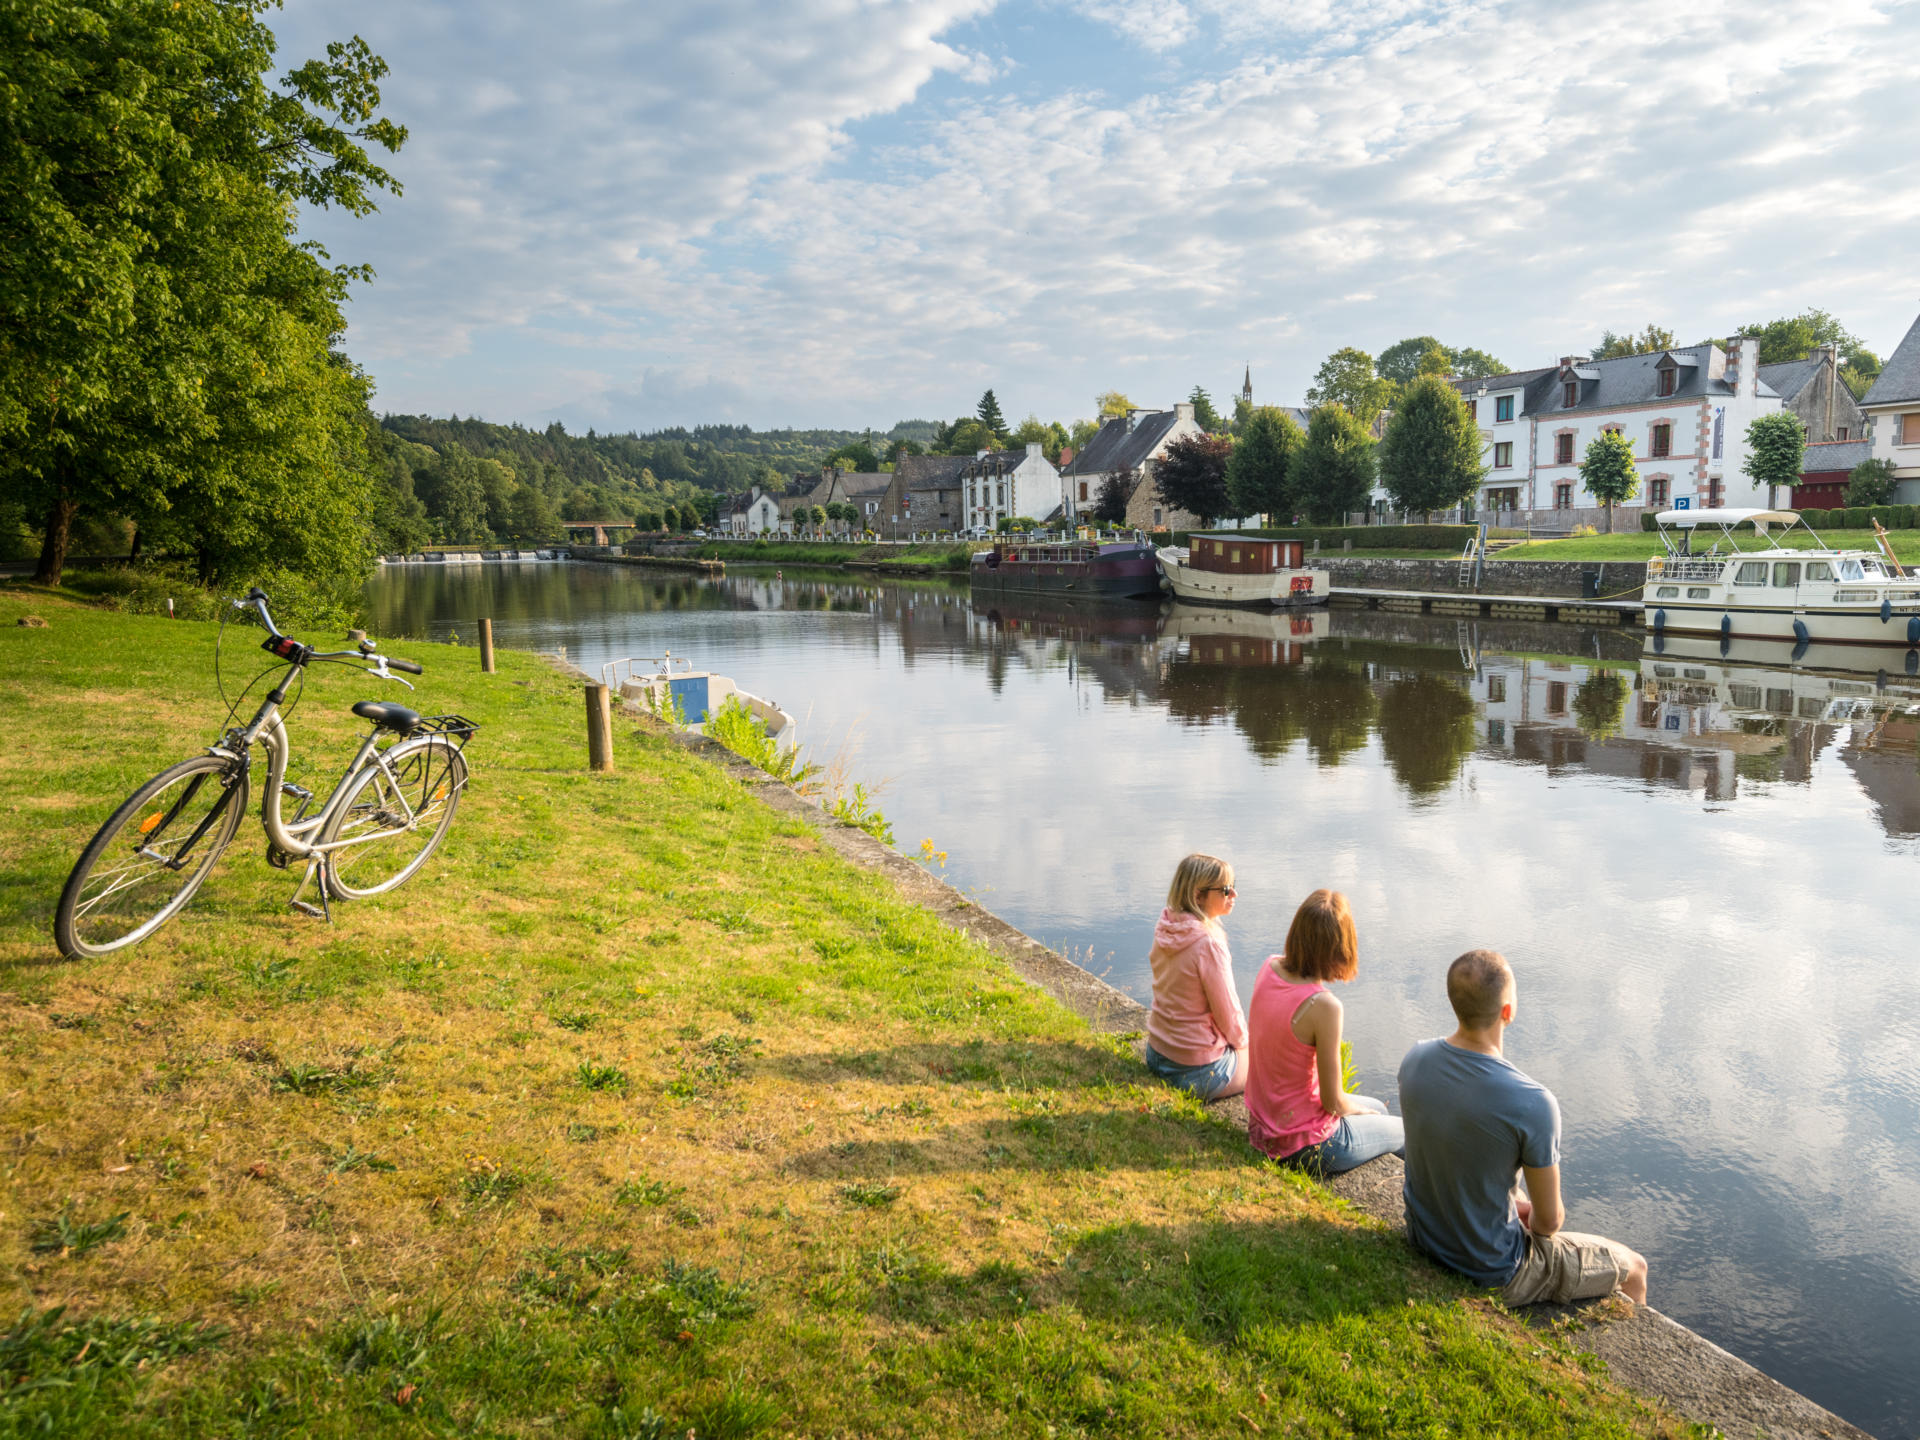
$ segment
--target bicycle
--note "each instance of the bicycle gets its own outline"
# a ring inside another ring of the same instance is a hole
[[[233,608],[256,611],[268,635],[261,647],[287,666],[247,725],[227,727],[218,744],[153,776],[114,811],[83,852],[61,893],[54,924],[56,944],[68,959],[96,958],[147,939],[189,903],[237,832],[247,806],[253,746],[265,748],[267,771],[260,809],[269,863],[282,870],[301,860],[307,869],[288,906],[316,918],[331,919],[331,900],[349,901],[392,891],[415,874],[443,840],[469,776],[463,750],[478,725],[457,715],[426,717],[393,702],[357,701],[351,711],[373,726],[318,813],[308,817],[314,794],[285,779],[291,751],[283,713],[288,685],[314,663],[344,663],[414,689],[392,672],[424,674],[418,663],[380,655],[374,642],[362,639],[354,650],[322,652],[281,633],[272,620],[266,595],[254,587]],[[229,722],[249,691],[278,664],[268,664],[230,706]],[[282,815],[283,796],[299,802],[291,818]],[[320,906],[303,899],[317,880]]]

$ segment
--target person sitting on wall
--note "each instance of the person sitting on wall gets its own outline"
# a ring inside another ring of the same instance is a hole
[[[1246,1022],[1237,995],[1222,919],[1233,910],[1236,893],[1231,866],[1210,855],[1191,854],[1179,862],[1150,952],[1154,999],[1147,1021],[1146,1065],[1154,1075],[1207,1101],[1240,1094],[1246,1088],[1248,1057]]]
[[[1510,1306],[1601,1297],[1619,1289],[1637,1303],[1646,1304],[1648,1263],[1630,1248],[1600,1236],[1564,1231],[1559,1168],[1560,1112],[1554,1095],[1503,1057],[1503,1034],[1515,1017],[1517,989],[1508,961],[1493,950],[1472,950],[1455,959],[1447,974],[1448,997],[1459,1024],[1453,1036],[1416,1043],[1401,1062],[1399,1083],[1406,1138],[1404,1193],[1408,1239],[1437,1262],[1479,1284],[1500,1288]],[[1516,1173],[1525,1177],[1527,1198],[1515,1195]]]
[[[1246,1091],[1250,1143],[1264,1154],[1321,1175],[1340,1174],[1387,1153],[1404,1153],[1403,1125],[1380,1100],[1346,1092],[1342,1083],[1341,1037],[1344,1011],[1325,983],[1350,981],[1358,971],[1357,938],[1349,904],[1341,893],[1320,888],[1298,907],[1282,954],[1268,958],[1255,982],[1249,1006],[1251,1061]]]

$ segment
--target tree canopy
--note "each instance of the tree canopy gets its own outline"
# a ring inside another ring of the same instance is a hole
[[[1375,445],[1368,430],[1356,417],[1337,405],[1319,405],[1311,414],[1304,441],[1292,461],[1290,485],[1293,504],[1316,524],[1340,524],[1346,515],[1368,508],[1375,471]]]
[[[1134,407],[1126,395],[1116,390],[1109,390],[1096,395],[1095,400],[1098,417],[1103,420],[1108,418],[1123,417]]]
[[[1227,483],[1232,511],[1238,515],[1289,516],[1294,508],[1291,468],[1305,439],[1293,417],[1278,407],[1260,406],[1251,408],[1231,452],[1227,470]]]
[[[1865,393],[1880,373],[1882,360],[1828,312],[1811,307],[1799,315],[1743,326],[1742,334],[1760,338],[1760,364],[1772,364],[1804,359],[1823,345],[1835,345],[1841,378],[1857,398]]]
[[[1161,459],[1152,467],[1156,493],[1164,506],[1189,512],[1201,520],[1203,527],[1236,511],[1228,490],[1227,469],[1234,442],[1230,437],[1196,434],[1184,435],[1168,444]]]
[[[1448,346],[1433,336],[1423,335],[1404,339],[1383,350],[1375,361],[1376,374],[1399,385],[1406,384],[1423,372],[1423,363],[1431,351],[1438,350],[1446,359],[1446,369],[1434,373],[1449,374],[1459,378],[1476,379],[1506,373],[1502,363],[1484,351],[1472,347],[1458,348]]]
[[[1805,435],[1798,417],[1789,412],[1782,411],[1756,418],[1747,428],[1748,455],[1743,465],[1744,472],[1759,485],[1767,488],[1770,504],[1774,503],[1781,489],[1791,490],[1799,481],[1803,463]]]
[[[1380,441],[1378,460],[1381,481],[1396,507],[1404,511],[1428,513],[1446,509],[1470,500],[1485,474],[1480,434],[1455,387],[1435,376],[1421,376],[1406,387]]]
[[[1893,499],[1897,472],[1896,461],[1884,458],[1868,458],[1849,471],[1849,484],[1845,499],[1849,507],[1865,507],[1886,504]]]
[[[1225,423],[1217,411],[1207,391],[1201,386],[1196,384],[1188,398],[1194,407],[1194,418],[1201,428],[1212,434],[1220,433],[1226,429]]]
[[[1311,405],[1332,403],[1340,405],[1364,424],[1370,425],[1393,401],[1397,387],[1394,382],[1375,373],[1372,356],[1350,346],[1334,352],[1322,364],[1305,396]]]
[[[1594,360],[1622,358],[1638,354],[1657,353],[1675,348],[1674,332],[1649,323],[1639,335],[1631,333],[1618,334],[1610,330],[1604,331],[1592,354]]]
[[[1621,430],[1603,430],[1586,448],[1580,464],[1580,472],[1584,488],[1607,508],[1607,531],[1612,532],[1612,507],[1638,493],[1639,477],[1633,444]]]
[[[44,516],[40,579],[57,582],[76,515],[122,514],[148,535],[189,547],[209,581],[268,565],[358,580],[366,553],[371,479],[364,445],[367,379],[335,349],[347,287],[365,269],[327,264],[324,253],[293,238],[297,203],[367,214],[377,191],[399,192],[398,182],[368,156],[368,146],[397,152],[406,131],[377,115],[384,63],[356,38],[268,83],[275,42],[252,5],[229,0],[17,0],[0,11],[0,336],[0,430],[6,486]]]
[[[1108,473],[1100,484],[1094,499],[1092,518],[1099,524],[1117,527],[1125,523],[1130,496],[1130,478],[1116,471]]]
[[[976,417],[983,427],[993,436],[996,445],[1002,441],[1007,432],[1007,426],[999,404],[993,390],[989,388],[983,393],[976,407]]]

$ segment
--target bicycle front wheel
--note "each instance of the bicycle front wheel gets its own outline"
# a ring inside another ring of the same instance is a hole
[[[55,914],[55,938],[61,953],[69,959],[94,958],[141,942],[185,906],[200,887],[231,840],[245,812],[248,784],[245,766],[231,759],[206,754],[177,764],[148,781],[114,812],[84,851],[66,883]]]
[[[323,829],[318,844],[328,852],[328,887],[341,900],[359,899],[391,891],[413,876],[437,847],[452,822],[468,773],[461,751],[443,739],[434,737],[395,745],[363,768],[349,784],[349,789]]]

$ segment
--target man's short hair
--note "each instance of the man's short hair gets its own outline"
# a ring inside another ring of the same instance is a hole
[[[1499,952],[1487,949],[1475,949],[1462,954],[1450,965],[1447,977],[1448,999],[1461,1025],[1473,1028],[1485,1028],[1497,1020],[1513,978],[1510,966]]]

